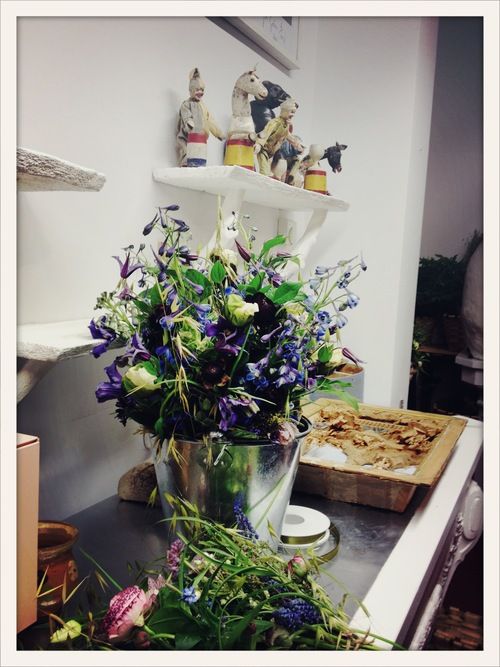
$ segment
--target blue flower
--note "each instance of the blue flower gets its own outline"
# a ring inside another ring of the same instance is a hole
[[[194,586],[189,586],[184,588],[181,594],[181,600],[186,603],[190,605],[194,604],[199,598],[199,592],[195,590]]]
[[[348,297],[347,298],[347,304],[349,308],[353,308],[357,306],[359,302],[359,297],[353,293],[349,293]]]

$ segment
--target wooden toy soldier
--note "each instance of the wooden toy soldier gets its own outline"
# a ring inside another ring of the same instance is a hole
[[[180,107],[177,128],[177,150],[179,166],[204,166],[206,162],[206,141],[209,133],[223,141],[226,137],[216,124],[201,100],[204,94],[205,84],[197,67],[189,73],[189,99],[185,100]],[[188,155],[188,141],[194,150],[191,160]],[[204,159],[202,154],[195,156],[201,150],[205,152]]]
[[[280,116],[269,121],[261,132],[257,136],[255,147],[260,174],[272,176],[271,166],[273,157],[282,145],[285,139],[294,145],[297,139],[290,133],[290,123],[299,105],[292,99],[288,99],[280,105]]]

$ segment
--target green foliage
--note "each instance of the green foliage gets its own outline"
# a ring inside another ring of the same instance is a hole
[[[51,648],[79,650],[130,650],[135,648],[165,650],[370,650],[396,647],[393,643],[382,639],[382,643],[374,644],[375,635],[351,628],[343,606],[350,595],[344,594],[339,601],[332,601],[318,580],[320,575],[329,576],[322,570],[321,561],[310,551],[295,555],[291,563],[272,551],[266,543],[248,539],[236,528],[229,528],[202,518],[192,506],[177,500],[173,522],[179,527],[180,535],[167,554],[167,562],[157,561],[139,570],[136,588],[127,588],[141,603],[130,618],[130,594],[123,604],[123,615],[116,597],[112,607],[96,606],[90,613],[71,620],[56,619],[64,627],[82,627],[63,644],[52,644]],[[113,624],[118,628],[118,636],[111,640],[108,635]],[[98,566],[101,579],[103,574],[115,585],[115,581]],[[127,629],[123,630],[122,621],[127,622]]]
[[[475,230],[467,242],[463,256],[459,259],[457,255],[449,257],[438,254],[432,257],[424,257],[420,258],[418,277],[416,299],[416,309],[415,314],[419,316],[448,314],[455,315],[460,313],[465,275],[468,262],[474,251],[482,241],[482,233]]]

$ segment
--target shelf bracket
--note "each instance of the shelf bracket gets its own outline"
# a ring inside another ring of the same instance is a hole
[[[302,235],[298,240],[294,241],[295,250],[293,252],[299,256],[300,266],[290,261],[283,271],[284,277],[288,279],[294,275],[300,270],[304,268],[307,256],[317,240],[321,228],[326,218],[328,211],[323,209],[314,209],[306,228]],[[289,223],[284,223],[288,226]]]
[[[51,361],[43,361],[32,359],[27,359],[17,374],[17,401],[18,403],[24,399],[36,385],[55,364],[57,362]]]

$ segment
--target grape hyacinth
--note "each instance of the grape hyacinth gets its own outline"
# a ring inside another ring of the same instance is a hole
[[[241,534],[248,539],[253,540],[257,540],[260,538],[246,515],[243,510],[242,503],[242,497],[239,493],[234,502],[233,509],[236,521],[237,527]]]
[[[184,543],[180,539],[176,539],[167,551],[166,555],[166,559],[167,565],[169,569],[173,576],[177,576],[179,568],[180,562],[181,553],[184,547]]]
[[[321,617],[315,607],[308,602],[300,598],[291,598],[282,601],[282,605],[274,612],[273,617],[278,624],[291,631],[295,631],[299,629],[305,624],[311,624],[318,623]]]

